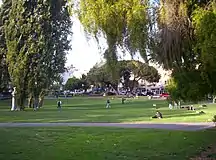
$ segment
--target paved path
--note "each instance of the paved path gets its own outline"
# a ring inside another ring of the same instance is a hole
[[[214,127],[214,124],[212,123],[0,123],[0,127],[52,127],[67,126],[86,127],[110,127],[129,128],[140,128],[159,129],[175,130],[190,131],[196,131]]]

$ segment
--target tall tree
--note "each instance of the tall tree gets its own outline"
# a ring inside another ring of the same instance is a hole
[[[8,87],[10,79],[7,66],[6,59],[7,48],[6,43],[4,29],[4,25],[6,21],[7,21],[9,17],[9,13],[11,9],[12,4],[12,0],[4,0],[2,5],[0,7],[0,92],[1,92],[8,89]]]
[[[84,89],[86,93],[87,89],[89,89],[90,87],[90,85],[87,78],[87,75],[83,74],[82,75],[80,79],[83,91]]]
[[[58,1],[51,0],[47,1],[40,0],[34,1],[25,1],[19,0],[17,1],[12,1],[12,8],[9,17],[9,19],[5,26],[6,39],[8,52],[7,53],[7,61],[9,65],[9,71],[13,85],[17,87],[17,104],[22,110],[25,106],[25,99],[29,93],[34,99],[35,106],[38,107],[40,94],[43,99],[44,92],[64,71],[65,58],[67,51],[70,47],[68,37],[71,33],[70,28],[72,24],[71,23],[70,16],[68,12],[66,0]]]
[[[65,86],[64,86],[66,90],[70,90],[71,91],[77,89],[82,89],[82,82],[79,78],[73,77],[71,78],[69,78],[66,83]]]
[[[216,93],[216,86],[214,81],[215,77],[215,56],[214,52],[216,51],[215,40],[215,11],[215,0],[165,0],[161,1],[120,0],[110,0],[104,1],[96,0],[81,0],[79,11],[79,17],[85,29],[88,33],[92,34],[97,38],[99,38],[101,34],[104,34],[107,41],[108,47],[105,53],[105,56],[109,65],[116,71],[117,60],[116,48],[119,47],[126,49],[132,53],[139,52],[146,61],[151,60],[162,65],[165,69],[172,70],[172,75],[176,82],[179,86],[190,84],[188,87],[197,88],[193,86],[196,82],[196,86],[201,86],[206,85],[207,90],[202,87],[198,89],[203,97],[208,93]],[[191,72],[198,79],[194,79],[194,77],[188,76]],[[198,100],[201,96],[200,94],[196,94]],[[181,77],[185,77],[185,81],[181,81]],[[196,96],[192,96],[194,101]],[[191,96],[186,96],[190,99],[191,99]]]
[[[148,16],[147,12],[148,4],[148,0],[142,0],[144,1],[136,0],[108,0],[104,1],[98,0],[81,0],[80,5],[78,9],[78,15],[80,20],[83,25],[86,32],[89,33],[98,39],[102,34],[105,36],[108,46],[104,54],[105,58],[107,61],[109,71],[112,73],[113,79],[117,78],[117,73],[115,69],[117,64],[118,55],[117,54],[117,47],[120,47],[125,50],[129,51],[132,55],[138,52],[144,57],[147,62],[148,59],[146,58],[147,52],[146,45],[147,45],[148,25],[147,27],[148,21]]]
[[[214,0],[206,1],[207,0],[197,1],[186,1],[182,0],[176,1],[167,0],[165,1],[161,1],[158,19],[158,24],[159,28],[158,33],[158,38],[155,38],[156,42],[155,42],[157,50],[154,58],[167,69],[171,69],[173,71],[172,75],[176,83],[177,87],[182,90],[181,98],[185,100],[191,100],[196,101],[200,99],[205,97],[206,94],[211,93],[215,93],[216,87],[214,80],[215,76],[215,63],[214,52],[216,51],[215,46],[216,34],[215,30],[216,26],[215,19],[216,15],[215,2]]]

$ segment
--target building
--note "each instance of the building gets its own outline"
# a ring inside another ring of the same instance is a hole
[[[165,70],[160,66],[153,64],[149,64],[152,66],[156,68],[161,76],[161,77],[158,83],[154,83],[154,84],[148,82],[144,80],[140,80],[138,90],[141,90],[139,91],[146,94],[146,92],[151,92],[155,94],[161,94],[165,92],[165,87],[167,83],[171,76],[171,71],[167,71]]]

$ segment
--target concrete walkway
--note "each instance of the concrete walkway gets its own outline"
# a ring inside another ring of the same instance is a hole
[[[214,127],[214,124],[212,123],[0,123],[0,127],[58,127],[62,126],[79,127],[109,127],[128,128],[140,128],[157,129],[174,130],[191,131],[195,131],[202,130]]]

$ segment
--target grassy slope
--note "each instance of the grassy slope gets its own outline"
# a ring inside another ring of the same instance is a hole
[[[35,112],[28,108],[26,112],[10,112],[10,101],[0,101],[0,122],[130,122],[141,121],[164,122],[204,122],[212,118],[216,110],[216,105],[209,105],[207,109],[201,109],[207,113],[203,115],[198,115],[195,111],[179,110],[169,110],[168,106],[166,101],[162,101],[154,100],[151,101],[141,98],[137,100],[135,99],[129,99],[123,106],[121,103],[121,99],[117,99],[111,100],[112,109],[105,109],[106,99],[100,98],[86,98],[79,97],[66,100],[63,100],[63,110],[61,113],[57,111],[56,104],[56,100],[46,100],[43,108],[36,112]],[[153,103],[157,104],[157,105],[165,118],[160,120],[156,119],[150,119],[151,116],[155,114],[155,108],[151,107]]]

